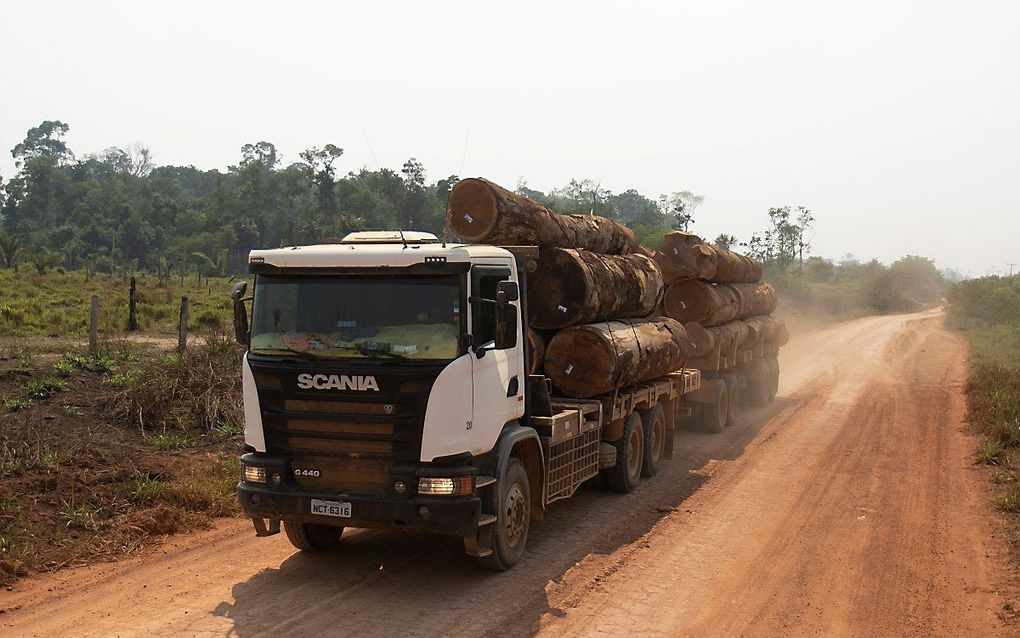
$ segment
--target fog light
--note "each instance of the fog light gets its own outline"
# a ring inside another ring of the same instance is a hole
[[[243,478],[247,482],[265,484],[267,479],[265,468],[260,466],[246,465],[245,464]]]
[[[418,513],[420,517],[424,518],[428,518],[430,514],[429,508],[423,505],[418,508]]]
[[[418,492],[419,495],[439,496],[453,496],[468,495],[473,493],[474,484],[472,474],[458,477],[421,477],[419,481]]]
[[[282,475],[276,471],[271,474],[270,481],[274,487],[279,487],[282,482]]]
[[[401,494],[405,494],[407,491],[407,487],[404,481],[399,480],[394,482],[393,487],[394,491]]]

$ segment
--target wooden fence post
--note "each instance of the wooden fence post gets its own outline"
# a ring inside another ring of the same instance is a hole
[[[137,331],[138,327],[137,316],[137,302],[136,279],[133,275],[130,280],[129,309],[129,314],[128,331]]]
[[[188,297],[184,295],[181,299],[179,326],[178,350],[179,354],[183,355],[186,349],[187,337],[188,309]]]
[[[88,351],[90,355],[94,356],[98,355],[98,331],[99,309],[99,298],[96,294],[91,297],[91,302],[89,326],[89,340]]]

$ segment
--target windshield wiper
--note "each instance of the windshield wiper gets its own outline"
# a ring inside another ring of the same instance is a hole
[[[364,356],[370,358],[378,358],[381,356],[386,356],[399,361],[408,361],[409,359],[404,355],[379,348],[373,348],[363,344],[352,344],[354,345],[331,346],[336,349],[355,351]]]
[[[321,358],[306,351],[301,351],[285,347],[275,347],[271,348],[261,348],[254,352],[259,355],[263,351],[273,351],[284,352],[296,355],[301,358],[308,360],[320,360]]]

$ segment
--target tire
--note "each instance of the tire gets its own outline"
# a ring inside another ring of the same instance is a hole
[[[498,502],[495,509],[497,518],[493,534],[492,553],[479,559],[479,564],[483,567],[497,571],[504,571],[514,566],[522,557],[525,549],[531,518],[531,503],[530,484],[524,466],[518,459],[511,457],[508,461],[504,475],[499,479]]]
[[[768,402],[774,401],[778,393],[780,374],[779,362],[777,358],[771,358],[767,360],[769,372]]]
[[[768,366],[763,364],[761,373],[757,378],[748,380],[746,400],[747,404],[753,407],[763,407],[768,403],[771,384],[771,374]]]
[[[728,374],[720,378],[725,380],[728,397],[728,408],[726,422],[727,427],[734,425],[739,418],[741,394],[738,377],[732,374]]]
[[[701,404],[701,427],[702,431],[712,433],[719,433],[723,431],[728,420],[729,404],[729,398],[726,383],[716,383],[717,390],[716,396],[713,402],[709,404]]]
[[[608,485],[611,490],[621,493],[628,493],[634,490],[640,481],[642,472],[644,453],[644,432],[641,416],[634,411],[626,419],[623,434],[619,440],[612,443],[617,449],[617,462],[614,467],[605,471]]]
[[[304,552],[317,552],[336,546],[345,528],[333,526],[285,520],[284,525],[286,536],[293,546]]]
[[[666,427],[665,413],[660,403],[656,404],[652,409],[639,411],[642,422],[644,443],[643,448],[644,455],[641,472],[642,477],[651,477],[657,474],[662,464],[666,446],[666,437],[670,434]]]

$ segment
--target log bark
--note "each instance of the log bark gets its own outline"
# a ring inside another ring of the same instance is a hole
[[[620,255],[637,251],[639,244],[633,232],[624,226],[604,217],[589,215],[561,215],[542,205],[481,178],[470,178],[459,181],[450,193],[447,209],[447,225],[458,237],[467,242],[501,245],[530,245],[582,249],[605,254]]]
[[[754,316],[770,314],[775,310],[777,303],[773,287],[768,284],[715,284],[692,279],[679,279],[668,286],[663,301],[663,310],[666,315],[684,323],[697,322],[707,327],[720,325],[736,319],[742,319]]]
[[[667,284],[682,278],[690,278],[723,283],[758,283],[763,275],[761,264],[745,256],[711,244],[696,235],[680,231],[673,231],[665,234],[659,249],[656,253],[656,258]]]
[[[554,386],[567,397],[588,398],[658,377],[681,368],[690,353],[691,343],[684,326],[673,319],[661,318],[604,322],[571,327],[562,330],[550,341],[546,353],[545,369]]]
[[[750,332],[745,346],[756,346],[764,342],[769,342],[774,340],[777,332],[777,322],[775,318],[770,315],[747,318],[744,322],[748,327]]]
[[[665,234],[656,255],[656,260],[667,283],[671,283],[677,279],[688,278],[710,280],[716,275],[716,252],[697,235],[680,231],[673,231]]]
[[[546,339],[541,333],[529,327],[527,334],[527,345],[529,356],[529,374],[540,374],[544,367],[544,363],[546,346]]]
[[[541,248],[536,271],[529,276],[527,305],[530,325],[542,329],[557,329],[579,324],[622,318],[644,317],[653,313],[664,292],[664,285],[655,261],[641,254],[602,255],[587,251],[557,248]]]
[[[726,350],[735,346],[738,348],[742,347],[750,336],[750,330],[745,322],[739,320],[735,320],[719,326],[715,326],[707,328],[715,337],[721,349]]]
[[[696,322],[706,327],[720,325],[736,319],[740,309],[739,299],[734,291],[729,287],[712,284],[693,279],[679,279],[668,286],[663,301],[663,309],[666,315],[683,323]]]
[[[683,325],[687,331],[691,343],[691,358],[706,356],[713,351],[716,345],[717,341],[715,333],[696,322],[688,322]]]

